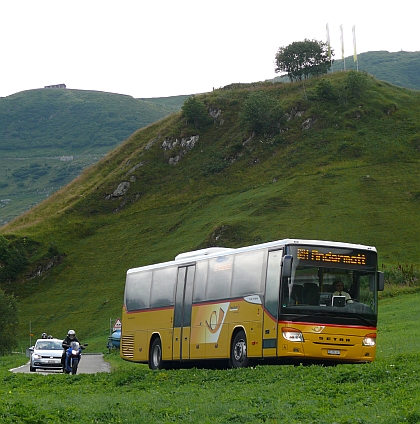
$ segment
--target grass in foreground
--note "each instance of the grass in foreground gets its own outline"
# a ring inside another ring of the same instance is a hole
[[[1,422],[68,422],[82,418],[85,422],[206,422],[225,422],[352,423],[383,423],[418,422],[420,418],[417,376],[419,372],[418,355],[408,355],[388,361],[378,361],[371,365],[343,365],[332,368],[324,367],[261,366],[254,369],[220,370],[193,369],[152,372],[140,365],[134,370],[107,374],[69,376],[61,375],[8,375],[4,379],[6,391],[2,397]]]
[[[0,358],[0,376],[3,381],[0,400],[0,420],[5,423],[61,423],[79,420],[98,423],[179,422],[225,423],[229,422],[252,423],[266,422],[281,423],[414,423],[420,422],[420,356],[417,343],[420,331],[416,324],[420,318],[420,311],[417,306],[420,299],[420,293],[381,300],[377,359],[373,364],[359,365],[339,365],[335,367],[309,366],[262,366],[246,369],[191,369],[151,371],[145,366],[123,362],[114,354],[108,355],[114,370],[111,374],[82,375],[70,376],[58,374],[45,375],[35,374],[12,374],[8,369],[22,362],[21,358]]]

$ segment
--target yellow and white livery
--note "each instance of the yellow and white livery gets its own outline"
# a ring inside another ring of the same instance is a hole
[[[374,247],[354,244],[313,240],[286,239],[237,249],[212,248],[180,254],[173,261],[127,270],[123,311],[120,355],[124,360],[147,363],[151,369],[158,369],[174,362],[228,360],[231,367],[243,367],[253,363],[345,362],[349,363],[370,362],[375,359],[378,290],[383,290],[383,274],[377,270],[377,253]],[[333,290],[338,280],[345,288],[339,293]]]

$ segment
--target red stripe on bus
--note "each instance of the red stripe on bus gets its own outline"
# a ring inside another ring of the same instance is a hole
[[[316,322],[309,322],[289,321],[278,321],[279,324],[283,324],[294,325],[298,324],[301,325],[312,325],[317,326],[332,327],[347,328],[360,329],[373,330],[377,330],[377,328],[375,327],[367,326],[353,325],[333,324],[327,324]]]

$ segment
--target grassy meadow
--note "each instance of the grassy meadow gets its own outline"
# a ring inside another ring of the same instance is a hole
[[[172,422],[211,423],[335,423],[339,424],[368,423],[418,423],[420,419],[420,353],[419,348],[420,292],[381,299],[380,303],[377,359],[372,364],[324,366],[261,366],[245,369],[222,369],[200,368],[151,371],[144,365],[128,363],[119,359],[117,351],[104,356],[112,365],[112,373],[69,375],[14,374],[8,370],[26,361],[21,356],[0,357],[0,376],[2,383],[0,390],[0,419],[2,423],[65,423],[75,421],[98,423],[168,423]]]

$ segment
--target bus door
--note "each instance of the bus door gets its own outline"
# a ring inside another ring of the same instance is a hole
[[[280,287],[281,267],[283,252],[283,250],[277,250],[268,252],[268,256],[264,305],[265,308],[263,330],[263,357],[269,357],[276,356],[278,347],[277,344],[278,322]]]
[[[192,301],[193,284],[195,273],[195,265],[192,265],[178,268],[178,275],[176,289],[174,314],[173,347],[173,359],[175,360],[190,359],[190,345],[191,323]]]

